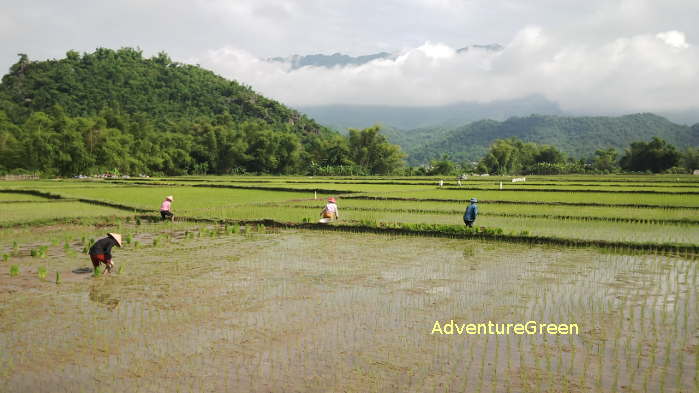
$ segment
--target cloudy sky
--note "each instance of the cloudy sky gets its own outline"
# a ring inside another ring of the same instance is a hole
[[[27,53],[31,59],[61,58],[67,50],[91,51],[98,47],[140,47],[148,56],[166,50],[174,60],[200,65],[226,77],[236,79],[273,98],[294,106],[339,103],[396,105],[438,105],[456,102],[506,100],[540,93],[569,112],[599,114],[650,111],[685,111],[699,108],[699,0],[531,0],[527,1],[467,0],[116,0],[107,2],[74,0],[0,1],[0,68],[5,72],[17,59],[16,53]],[[396,53],[397,57],[354,67],[328,69],[311,67],[293,70],[286,64],[265,62],[266,57],[340,52],[356,56],[380,51]],[[506,47],[502,52],[472,51],[460,55],[454,50],[468,45],[498,43]]]

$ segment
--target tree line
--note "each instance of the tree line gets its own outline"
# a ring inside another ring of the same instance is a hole
[[[351,130],[348,137],[337,134],[322,135],[310,134],[300,135],[254,119],[236,122],[229,116],[157,124],[142,114],[130,116],[110,110],[102,110],[98,115],[82,117],[68,117],[59,105],[48,112],[33,112],[22,124],[15,124],[0,110],[0,173],[39,173],[45,176],[68,176],[113,173],[136,175],[239,174],[343,174],[366,175],[394,173],[402,168],[404,156],[396,145],[389,144],[376,127],[360,130]]]
[[[496,175],[535,174],[607,173],[630,172],[655,173],[690,173],[699,167],[699,148],[689,147],[681,152],[674,146],[655,136],[649,141],[635,141],[621,154],[614,148],[596,150],[593,156],[586,159],[572,159],[552,145],[525,142],[515,137],[504,139],[498,139],[492,144],[483,158],[477,162],[466,162],[458,163],[451,160],[446,155],[438,160],[433,160],[423,173],[435,175],[448,175],[469,172],[487,173]]]

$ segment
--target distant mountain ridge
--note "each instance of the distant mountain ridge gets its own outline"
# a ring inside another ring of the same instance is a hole
[[[274,62],[286,62],[290,63],[292,69],[298,69],[306,66],[323,67],[330,68],[338,66],[359,65],[378,59],[391,58],[392,54],[385,52],[380,52],[372,54],[354,57],[340,53],[334,53],[330,55],[321,54],[301,55],[294,55],[287,57],[275,57],[266,60]]]
[[[265,59],[270,62],[275,62],[290,63],[292,71],[306,66],[332,68],[333,67],[355,66],[365,64],[378,59],[390,59],[399,56],[395,53],[381,52],[365,55],[356,56],[356,57],[337,52],[329,55],[321,54],[300,55],[296,54],[286,57],[274,57]],[[474,49],[478,49],[496,52],[503,50],[504,46],[496,44],[477,44],[463,47],[456,50],[457,53],[464,53]]]
[[[451,130],[439,129],[421,129],[389,134],[390,141],[401,145],[408,154],[409,164],[423,164],[446,154],[453,159],[474,161],[479,159],[486,153],[489,146],[497,139],[516,137],[525,141],[551,145],[575,158],[591,157],[597,149],[614,148],[621,151],[634,141],[647,140],[657,136],[682,149],[688,146],[699,146],[699,123],[692,126],[678,125],[660,116],[649,113],[613,117],[580,117],[537,115],[510,118],[504,121],[486,120],[477,121]],[[427,141],[421,144],[420,140]]]

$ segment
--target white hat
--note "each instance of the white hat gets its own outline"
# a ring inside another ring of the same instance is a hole
[[[122,247],[122,238],[120,234],[114,233],[108,233],[107,235],[113,238],[117,243],[119,247]]]
[[[173,196],[168,196],[167,195],[166,200],[173,201]]]

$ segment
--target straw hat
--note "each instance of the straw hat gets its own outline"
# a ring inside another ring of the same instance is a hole
[[[111,236],[117,243],[119,247],[122,247],[122,238],[120,234],[114,233],[109,233],[107,234],[110,238]]]
[[[168,196],[167,195],[166,200],[173,201],[173,196]]]

